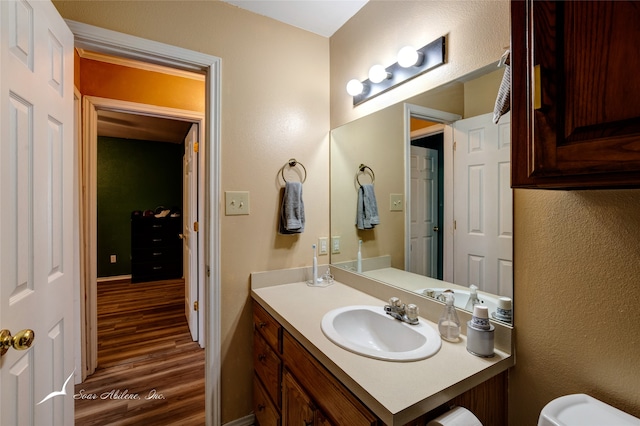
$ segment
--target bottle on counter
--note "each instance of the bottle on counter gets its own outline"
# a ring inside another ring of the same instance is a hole
[[[438,323],[438,327],[441,337],[445,340],[454,342],[458,341],[461,328],[460,321],[457,315],[454,305],[454,297],[452,293],[444,293],[445,301],[445,307]]]
[[[465,306],[465,310],[472,312],[473,312],[473,308],[476,304],[480,303],[480,301],[477,294],[478,287],[472,284],[469,288],[470,288],[470,293],[469,298]]]

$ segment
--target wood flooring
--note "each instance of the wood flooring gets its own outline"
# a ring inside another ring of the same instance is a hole
[[[182,425],[203,425],[205,421],[204,349],[192,341],[184,313],[184,281],[180,279],[133,284],[129,281],[98,283],[98,369],[85,382],[75,386],[75,424],[79,426],[134,425]],[[84,395],[86,399],[78,399],[79,395]]]

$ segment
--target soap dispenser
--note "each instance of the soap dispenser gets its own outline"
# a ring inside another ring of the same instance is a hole
[[[454,305],[454,297],[452,293],[444,293],[445,301],[445,307],[438,323],[438,327],[441,337],[445,340],[453,342],[458,341],[461,328],[460,321],[457,315]]]
[[[465,310],[473,312],[473,308],[476,304],[480,303],[480,301],[477,294],[478,287],[472,284],[469,288],[470,288],[470,293],[469,298],[465,306]]]

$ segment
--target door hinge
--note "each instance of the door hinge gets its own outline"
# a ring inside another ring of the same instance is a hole
[[[210,269],[211,268],[207,267],[206,272],[207,277],[210,277]]]
[[[194,232],[198,232],[199,230],[199,226],[198,222],[194,222],[193,227]]]
[[[199,152],[199,144],[198,142],[194,142],[193,147],[194,152],[197,153]]]
[[[455,231],[457,228],[457,223],[454,219],[453,227]]]
[[[456,151],[457,146],[457,142],[454,141],[453,144],[453,151]]]
[[[199,305],[198,301],[194,301],[193,308],[194,311],[198,311],[199,309]]]

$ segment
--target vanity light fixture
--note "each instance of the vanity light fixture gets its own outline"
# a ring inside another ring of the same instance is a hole
[[[387,71],[382,65],[377,64],[371,67],[368,74],[369,80],[374,83],[380,83],[386,79],[392,78],[392,74]]]
[[[356,79],[351,79],[347,84],[346,89],[348,94],[354,97],[363,94],[365,87],[363,83]]]
[[[413,66],[417,66],[421,64],[424,58],[424,53],[420,52],[411,46],[404,46],[398,53],[398,64],[404,68],[408,68]]]
[[[371,67],[367,80],[361,81],[356,79],[350,80],[347,86],[347,91],[349,95],[353,97],[353,105],[355,106],[390,89],[430,70],[445,63],[445,37],[443,36],[433,41],[419,49],[415,49],[409,46],[402,48],[398,54],[398,62],[395,63],[385,68],[380,65],[375,65]]]

